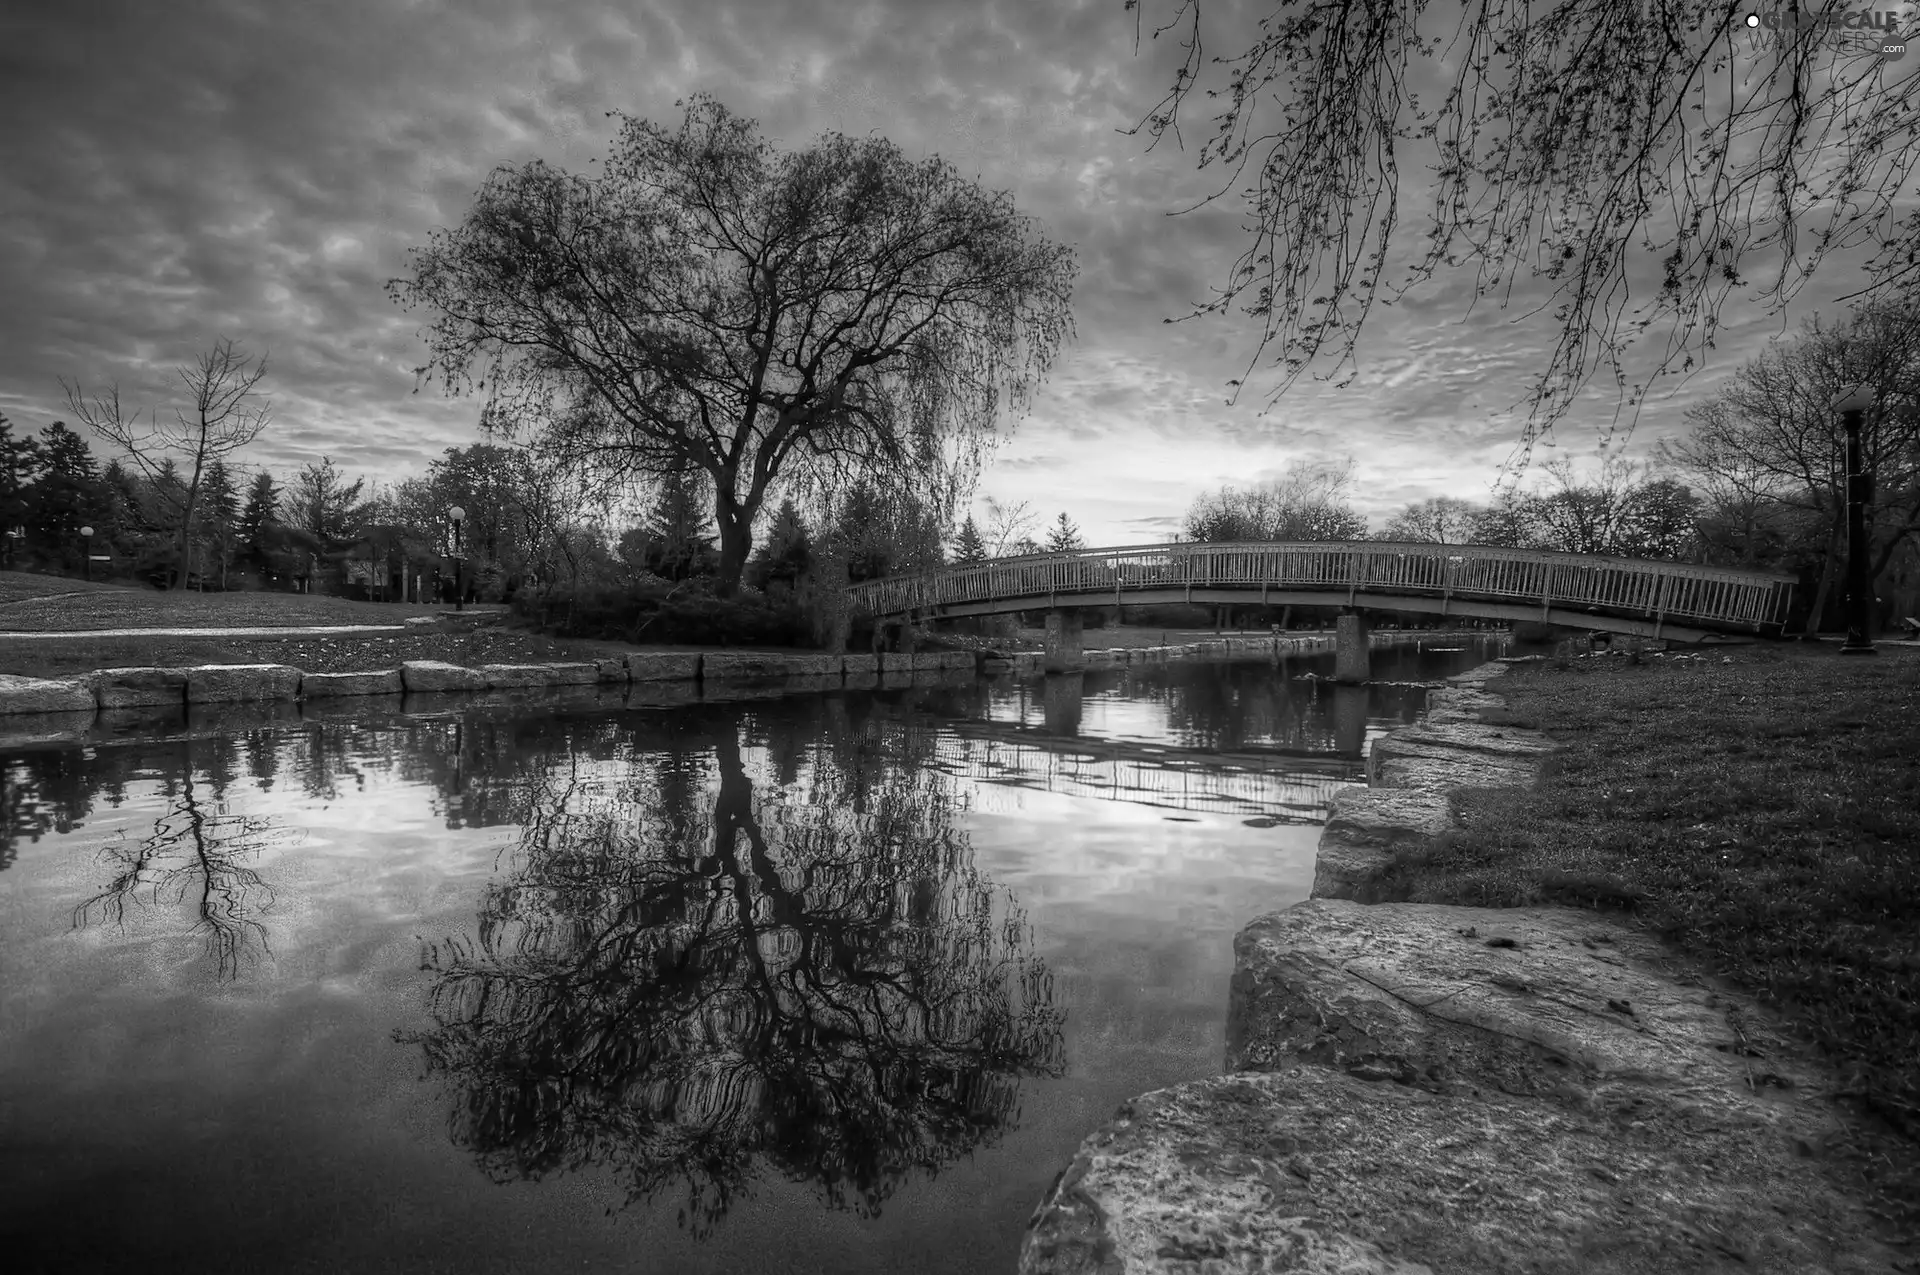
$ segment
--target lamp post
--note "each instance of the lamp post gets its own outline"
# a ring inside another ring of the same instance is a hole
[[[1862,431],[1865,413],[1876,401],[1870,387],[1861,384],[1835,397],[1832,407],[1840,415],[1845,434],[1847,538],[1846,600],[1847,636],[1839,652],[1844,655],[1876,654],[1870,635],[1872,594],[1866,512],[1873,495],[1873,477],[1862,470]]]
[[[86,582],[90,582],[91,576],[92,546],[91,542],[94,534],[94,527],[87,525],[80,528],[80,533],[85,540],[85,548],[83,566],[84,578]]]
[[[455,606],[457,612],[463,610],[462,565],[462,555],[461,534],[465,511],[461,506],[452,506],[448,512],[452,523]]]

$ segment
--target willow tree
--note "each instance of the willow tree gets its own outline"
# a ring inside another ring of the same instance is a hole
[[[1263,324],[1249,370],[1271,349],[1285,389],[1317,363],[1327,379],[1352,370],[1356,341],[1383,285],[1392,301],[1447,267],[1477,267],[1475,296],[1509,299],[1517,283],[1543,281],[1557,339],[1528,393],[1522,453],[1563,415],[1602,364],[1611,369],[1623,407],[1637,404],[1654,376],[1690,369],[1713,342],[1721,306],[1732,297],[1778,311],[1834,250],[1872,245],[1867,296],[1920,277],[1920,214],[1895,199],[1909,190],[1920,137],[1920,79],[1911,60],[1880,51],[1899,37],[1893,13],[1857,13],[1837,3],[1748,9],[1717,1],[1466,0],[1451,39],[1439,39],[1422,0],[1275,3],[1250,46],[1226,58],[1205,56],[1199,0],[1179,0],[1155,34],[1182,31],[1184,55],[1167,96],[1131,131],[1179,138],[1180,111],[1197,88],[1218,108],[1198,161],[1225,171],[1210,201],[1244,192],[1253,233],[1221,289],[1194,314],[1240,308]],[[1667,335],[1645,378],[1628,385],[1626,353],[1635,337],[1659,323]],[[1403,201],[1429,204],[1424,248],[1395,253]],[[1433,176],[1402,199],[1401,170],[1412,158]],[[1140,30],[1141,0],[1125,0]]]
[[[755,516],[778,482],[830,491],[857,476],[913,485],[947,511],[973,478],[1002,406],[1024,407],[1071,327],[1072,250],[1048,241],[1005,193],[987,192],[935,157],[914,162],[887,140],[827,134],[804,150],[780,153],[747,121],[704,94],[688,100],[677,131],[626,115],[598,177],[572,176],[538,161],[493,171],[464,220],[411,254],[411,276],[388,284],[395,301],[439,313],[423,334],[433,353],[420,376],[439,371],[449,392],[485,388],[496,424],[542,430],[542,444],[604,476],[654,478],[701,469],[712,479],[723,590],[735,589],[751,548]]]

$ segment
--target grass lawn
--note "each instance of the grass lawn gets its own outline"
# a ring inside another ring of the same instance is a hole
[[[1533,790],[1472,790],[1455,795],[1464,830],[1385,868],[1360,898],[1501,906],[1553,903],[1630,909],[1686,951],[1782,1008],[1836,1065],[1842,1088],[1890,1125],[1878,1180],[1914,1207],[1907,1224],[1920,1221],[1920,750],[1920,649],[1885,647],[1874,657],[1840,657],[1833,646],[1753,646],[1699,656],[1597,657],[1516,666],[1495,685],[1517,724],[1541,728],[1564,745]]]
[[[439,660],[473,667],[490,663],[569,662],[613,657],[638,648],[623,644],[579,639],[555,639],[505,627],[484,627],[469,632],[349,633],[338,635],[263,637],[74,638],[69,640],[0,639],[0,672],[55,679],[105,667],[180,667],[207,664],[281,663],[312,673],[377,670],[411,660]]]
[[[79,580],[19,572],[0,572],[0,631],[35,631],[126,628],[295,626],[321,624],[399,624],[409,617],[452,612],[446,605],[363,602],[319,595],[255,592],[200,593],[189,591],[159,591],[137,586],[90,584]]]

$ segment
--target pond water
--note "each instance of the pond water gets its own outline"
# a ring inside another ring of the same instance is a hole
[[[1330,686],[1331,655],[673,704],[581,703],[337,705],[304,719],[295,707],[0,753],[0,1243],[13,1271],[248,1271],[1011,1272],[1027,1217],[1081,1139],[1133,1094],[1220,1070],[1233,934],[1253,917],[1306,897],[1327,800],[1361,778],[1364,740],[1417,714],[1426,692],[1414,685]],[[1488,643],[1376,653],[1376,678],[1436,678],[1483,662]]]

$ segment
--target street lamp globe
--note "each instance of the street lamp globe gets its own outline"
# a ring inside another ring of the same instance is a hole
[[[94,534],[94,528],[90,526],[83,526],[79,529],[81,536],[91,538]]]
[[[453,522],[458,523],[464,520],[465,512],[463,508],[459,506],[454,506],[449,509],[449,516]]]

